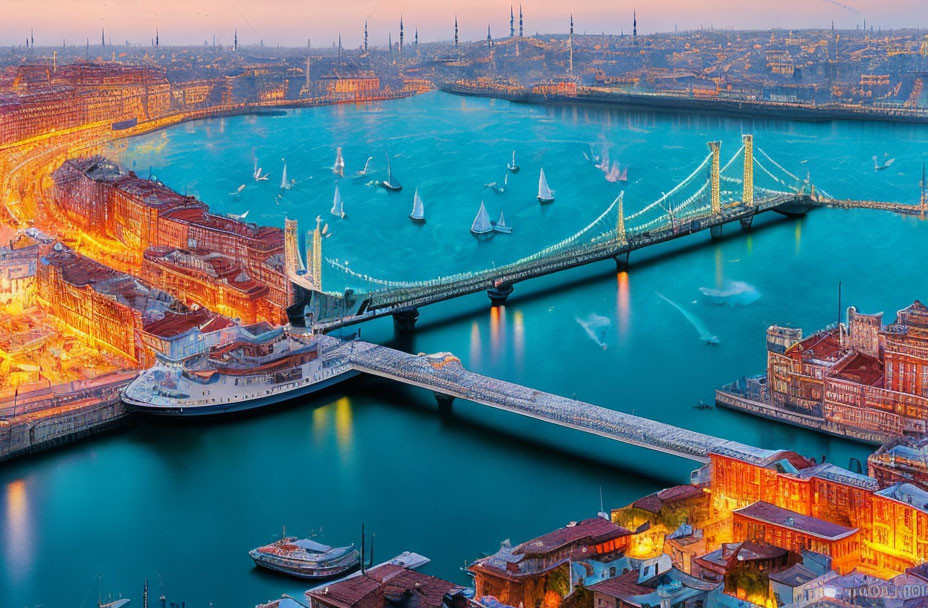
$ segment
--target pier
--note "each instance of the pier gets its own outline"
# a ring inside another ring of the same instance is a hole
[[[357,371],[429,390],[438,397],[439,405],[446,411],[451,407],[450,398],[461,399],[549,423],[702,463],[708,463],[710,452],[731,454],[748,459],[769,455],[767,451],[743,444],[606,408],[544,392],[467,371],[458,359],[449,353],[412,355],[387,347],[361,341],[352,341],[347,355],[350,366]]]
[[[321,228],[318,224],[307,246],[305,263],[298,246],[298,231],[294,222],[288,223],[285,240],[287,271],[298,302],[288,310],[291,323],[325,332],[392,314],[397,331],[412,330],[423,306],[479,292],[486,292],[493,306],[503,304],[513,292],[516,283],[611,259],[620,270],[627,270],[631,253],[708,230],[713,239],[721,238],[724,230],[749,230],[756,216],[769,212],[798,217],[817,207],[869,208],[909,215],[926,215],[925,195],[919,204],[841,200],[817,190],[813,184],[793,174],[755,145],[752,135],[744,135],[742,147],[725,163],[721,162],[719,142],[708,142],[709,153],[691,174],[658,199],[629,215],[624,214],[624,192],[592,222],[577,232],[529,256],[501,266],[418,281],[385,280],[359,272],[346,261],[323,257]],[[347,276],[350,283],[359,285],[339,293],[323,291],[323,266]]]

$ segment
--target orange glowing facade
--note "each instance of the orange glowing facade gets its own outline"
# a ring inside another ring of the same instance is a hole
[[[767,387],[771,404],[780,408],[819,418],[831,425],[886,437],[928,433],[928,307],[917,301],[899,312],[895,322],[884,328],[881,315],[863,315],[852,307],[847,310],[847,323],[830,327],[803,339],[799,330],[773,326],[768,331]]]
[[[64,216],[87,234],[119,242],[141,259],[142,273],[152,284],[173,294],[186,302],[216,305],[218,311],[252,322],[260,319],[280,321],[290,301],[290,285],[285,275],[283,259],[283,234],[280,229],[260,226],[210,212],[206,205],[193,197],[180,195],[159,182],[141,178],[133,173],[124,174],[116,165],[100,157],[69,160],[54,172],[53,201]],[[164,248],[176,250],[167,258],[163,256]],[[156,248],[150,256],[145,253]]]
[[[928,560],[928,493],[911,484],[897,484],[881,489],[876,479],[848,471],[827,463],[814,464],[790,452],[780,452],[768,458],[749,460],[734,455],[712,454],[710,462],[710,486],[717,507],[725,502],[725,508],[736,509],[760,502],[807,517],[859,531],[859,554],[847,546],[835,548],[843,569],[859,565],[895,573]],[[793,538],[782,536],[765,537],[764,541],[793,550]]]

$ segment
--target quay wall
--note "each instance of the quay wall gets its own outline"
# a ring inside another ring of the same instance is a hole
[[[706,99],[659,94],[598,91],[581,92],[576,95],[534,93],[529,90],[519,93],[480,87],[469,87],[457,84],[451,84],[440,87],[443,91],[456,94],[471,96],[501,98],[516,102],[539,104],[582,104],[634,109],[688,112],[737,117],[750,117],[817,122],[844,120],[899,122],[921,124],[928,124],[928,112],[861,107],[844,107],[837,105],[822,105],[794,104],[727,99],[714,97]]]
[[[790,425],[809,429],[839,437],[853,440],[872,445],[881,445],[894,439],[898,439],[897,436],[873,432],[838,424],[816,417],[781,409],[767,403],[751,399],[741,395],[723,390],[718,388],[715,393],[715,401],[718,406],[743,412]]]

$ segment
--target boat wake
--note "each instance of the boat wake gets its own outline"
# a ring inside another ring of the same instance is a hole
[[[576,322],[581,326],[590,338],[602,349],[606,350],[608,346],[606,342],[608,332],[611,327],[611,320],[604,316],[592,313],[583,317],[575,317]]]
[[[705,287],[700,287],[699,290],[703,295],[706,301],[712,304],[733,307],[747,306],[755,302],[760,299],[761,293],[752,285],[748,283],[740,281],[726,281],[720,289]]]
[[[661,298],[679,311],[684,317],[697,331],[701,340],[707,344],[719,344],[719,338],[711,333],[702,321],[692,313],[668,298],[659,292],[654,292]]]

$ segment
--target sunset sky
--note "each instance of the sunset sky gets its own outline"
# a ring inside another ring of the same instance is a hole
[[[370,44],[385,44],[389,29],[396,38],[399,18],[403,13],[408,39],[417,27],[421,42],[451,39],[454,14],[458,15],[462,39],[483,39],[489,23],[494,37],[508,35],[509,2],[496,0],[254,0],[0,0],[0,45],[21,44],[33,27],[36,45],[81,44],[87,39],[98,43],[102,26],[115,43],[149,44],[157,26],[162,44],[201,44],[206,40],[229,44],[237,27],[241,44],[251,44],[263,39],[266,45],[304,46],[310,37],[314,46],[331,45],[341,31],[345,47],[361,44],[364,19],[370,19]],[[632,11],[637,9],[640,33],[705,27],[751,29],[772,28],[829,27],[833,19],[838,28],[853,28],[864,21],[882,28],[928,26],[928,0],[572,0],[528,0],[523,3],[526,33],[566,32],[569,11],[573,10],[576,32],[631,32]]]

